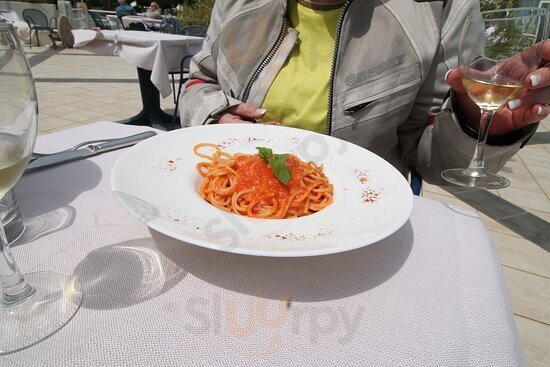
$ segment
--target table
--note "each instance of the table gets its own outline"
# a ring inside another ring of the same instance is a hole
[[[19,20],[19,18],[16,12],[12,10],[8,10],[0,9],[0,19],[2,19],[9,22],[13,22],[12,23]]]
[[[31,31],[28,25],[24,20],[20,19],[16,12],[12,10],[6,10],[0,9],[0,19],[13,24],[15,28],[16,33],[22,42],[29,42],[29,36],[31,32],[37,32],[39,40],[41,44],[46,44],[51,41],[48,35],[49,33],[46,31]],[[34,40],[36,43],[36,35],[31,36],[31,42]]]
[[[153,126],[165,130],[172,127],[172,116],[165,113],[160,107],[159,90],[164,99],[172,92],[168,72],[172,69],[178,67],[183,56],[197,53],[202,48],[203,38],[198,37],[150,32],[115,30],[72,30],[75,40],[75,47],[88,50],[95,53],[109,55],[116,54],[129,63],[137,67],[142,103],[142,110],[135,116],[123,121],[128,124]]]
[[[487,232],[475,213],[423,198],[415,198],[411,220],[393,235],[378,243],[346,253],[318,257],[289,259],[253,257],[217,252],[179,242],[149,229],[119,206],[110,190],[109,181],[111,167],[124,150],[119,150],[25,175],[16,186],[22,212],[28,219],[28,230],[12,249],[19,265],[25,272],[51,269],[79,275],[85,289],[83,306],[72,320],[60,331],[37,345],[0,358],[1,366],[53,365],[58,366],[165,366],[169,365],[242,366],[304,365],[409,366],[518,366],[527,364],[518,341],[508,297],[499,263]],[[150,128],[102,122],[39,137],[36,152],[50,152],[69,147],[84,140],[130,135]]]
[[[161,24],[162,24],[162,19],[155,19],[149,18],[145,16],[135,16],[129,15],[121,18],[122,23],[125,28],[126,28],[132,23],[143,23],[146,27],[146,29],[152,29],[157,30],[159,29]]]

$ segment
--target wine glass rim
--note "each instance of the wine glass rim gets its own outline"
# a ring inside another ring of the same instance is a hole
[[[482,16],[482,20],[489,20],[493,21],[504,20],[514,20],[532,17],[534,15],[545,15],[549,13],[546,9],[534,7],[520,7],[518,8],[513,8],[490,10],[480,12],[481,16]],[[533,14],[517,15],[512,17],[490,18],[485,18],[485,15],[500,13],[520,12],[525,11],[535,12],[539,14]]]

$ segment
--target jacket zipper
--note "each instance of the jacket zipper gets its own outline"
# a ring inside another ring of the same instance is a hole
[[[327,134],[330,135],[332,127],[332,113],[333,95],[333,91],[335,71],[336,64],[339,46],[341,30],[344,18],[347,11],[353,0],[348,0],[343,6],[338,20],[336,32],[335,37],[335,45],[333,54],[332,63],[329,82],[328,101],[327,116]]]
[[[265,68],[271,61],[280,47],[288,31],[289,27],[288,22],[286,18],[283,19],[283,24],[281,32],[274,46],[270,52],[262,62],[249,81],[243,95],[242,101],[246,102],[248,98],[253,85],[260,75]]]

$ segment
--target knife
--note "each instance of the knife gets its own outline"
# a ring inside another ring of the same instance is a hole
[[[103,143],[95,144],[91,144],[76,150],[71,150],[55,153],[37,158],[28,164],[25,172],[27,172],[53,165],[55,165],[91,156],[108,151],[117,149],[133,145],[140,141],[156,135],[158,134],[153,131],[149,131],[125,137],[109,140]]]

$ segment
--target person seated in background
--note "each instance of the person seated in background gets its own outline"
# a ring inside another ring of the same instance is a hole
[[[161,10],[156,2],[151,2],[150,7],[147,11],[146,14],[147,17],[151,19],[162,19]]]
[[[127,4],[127,0],[118,0],[119,6],[116,7],[116,14],[118,18],[122,18],[124,16],[133,15],[137,15],[136,11],[135,10],[131,5]]]

